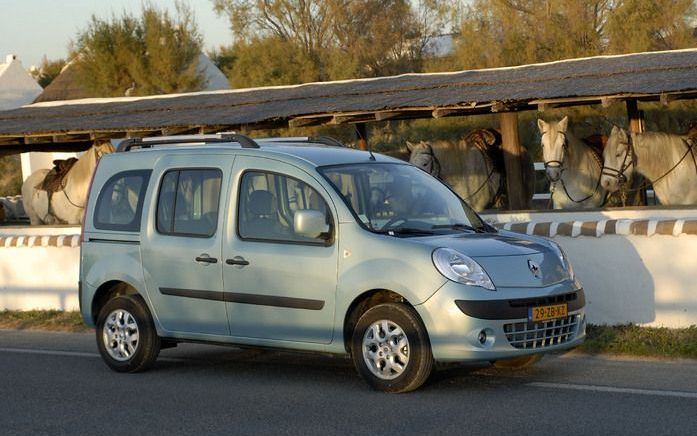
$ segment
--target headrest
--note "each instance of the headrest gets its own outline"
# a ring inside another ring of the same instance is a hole
[[[258,190],[251,193],[249,200],[248,206],[250,213],[254,216],[266,216],[271,215],[275,212],[274,208],[275,202],[275,198],[273,194],[265,190]]]

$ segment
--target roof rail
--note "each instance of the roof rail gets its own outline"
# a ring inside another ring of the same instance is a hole
[[[330,146],[333,146],[347,148],[347,146],[338,140],[332,137],[328,136],[318,136],[314,137],[308,137],[308,142],[313,142],[322,144]]]
[[[120,142],[117,148],[116,152],[127,152],[134,148],[151,148],[156,145],[174,144],[221,143],[238,142],[242,148],[260,148],[258,143],[251,138],[245,135],[236,133],[221,133],[214,137],[198,137],[194,136],[177,138],[178,137],[160,138],[130,138]]]

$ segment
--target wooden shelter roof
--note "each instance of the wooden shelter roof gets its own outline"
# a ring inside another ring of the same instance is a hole
[[[365,122],[398,119],[452,116],[507,111],[517,111],[556,106],[601,103],[605,104],[615,99],[662,100],[697,97],[697,49],[684,50],[586,58],[514,67],[443,73],[419,74],[286,86],[159,96],[77,100],[34,104],[0,113],[0,152],[84,148],[94,139],[199,132],[207,133],[227,130]]]

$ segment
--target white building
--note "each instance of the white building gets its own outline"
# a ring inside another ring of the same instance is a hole
[[[36,97],[42,92],[42,88],[30,75],[24,68],[15,55],[10,54],[6,56],[5,63],[0,63],[0,110],[5,110],[14,109],[33,102]]]

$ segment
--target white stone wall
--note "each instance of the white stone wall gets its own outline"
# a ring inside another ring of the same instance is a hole
[[[565,249],[586,292],[588,317],[590,323],[611,325],[630,323],[643,325],[682,328],[697,324],[697,212],[688,213],[683,209],[662,209],[658,214],[662,219],[649,219],[651,214],[632,211],[621,213],[616,211],[606,215],[589,212],[564,213],[564,221],[547,221],[548,215],[527,215],[527,221],[505,224],[508,228],[525,233],[550,235]],[[79,227],[71,226],[47,227],[26,227],[0,228],[0,308],[17,310],[44,309],[78,310],[77,285],[79,273]],[[505,214],[497,214],[498,223],[507,222]]]

